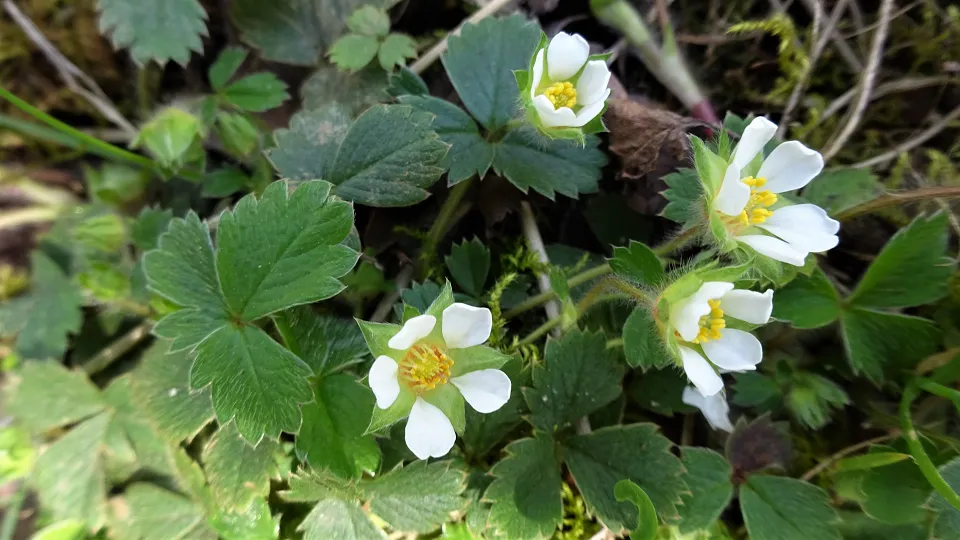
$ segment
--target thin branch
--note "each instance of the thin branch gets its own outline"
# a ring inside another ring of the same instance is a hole
[[[893,0],[882,0],[879,12],[879,19],[880,23],[874,35],[870,53],[859,85],[860,93],[846,123],[839,133],[822,153],[824,161],[828,161],[840,151],[852,135],[860,123],[872,92],[879,67],[889,27],[893,6]]]
[[[870,100],[873,101],[893,93],[910,91],[943,84],[960,84],[960,80],[946,76],[932,76],[930,77],[906,78],[888,82],[877,86],[871,95]],[[857,88],[852,88],[831,102],[821,115],[814,127],[818,126],[824,121],[837,113],[851,102],[857,93]]]
[[[864,161],[852,165],[853,168],[870,167],[885,163],[896,158],[901,154],[916,148],[935,136],[950,125],[954,121],[960,118],[960,105],[945,116],[925,130],[913,137],[903,142],[889,151]]]
[[[0,213],[0,230],[8,229],[21,226],[42,223],[50,222],[55,220],[59,213],[58,208],[45,206],[36,206],[32,207],[22,208]]]
[[[821,38],[825,37],[831,39],[837,51],[850,68],[856,73],[863,69],[863,64],[861,60],[841,35],[836,32],[836,23],[831,28],[829,24],[823,30],[823,35]],[[822,17],[823,8],[819,0],[802,0],[806,8],[813,13],[816,21],[818,13]],[[847,2],[842,2],[844,8],[840,9],[840,1],[835,8],[835,12],[838,10],[842,12],[848,9]]]
[[[370,321],[375,322],[381,322],[385,320],[389,314],[395,302],[400,298],[402,291],[408,287],[412,279],[414,271],[414,266],[409,264],[401,269],[396,278],[396,288],[383,296],[371,317]]]
[[[466,19],[454,30],[428,50],[410,65],[410,70],[418,74],[422,73],[425,69],[434,63],[447,49],[447,41],[450,36],[458,35],[462,28],[467,24],[474,24],[498,12],[513,0],[492,0],[489,4],[485,5],[472,15]]]
[[[845,210],[834,216],[838,221],[845,221],[861,215],[872,213],[887,207],[900,205],[911,202],[943,198],[960,198],[960,187],[952,186],[938,186],[934,187],[920,188],[901,193],[891,193],[880,196],[872,200]]]
[[[89,375],[93,375],[103,370],[132,349],[143,339],[149,335],[153,325],[152,321],[147,320],[135,327],[126,334],[103,349],[95,356],[81,366]]]
[[[536,253],[541,263],[545,264],[549,264],[549,259],[534,215],[532,209],[527,201],[521,201],[521,218],[523,231],[530,249]],[[545,303],[544,307],[548,320],[559,319],[560,315],[560,308],[559,304],[554,298]],[[549,276],[543,272],[538,272],[537,278],[541,294],[546,294],[553,295]]]
[[[809,481],[841,459],[849,455],[876,444],[884,442],[899,437],[903,432],[899,429],[895,429],[890,433],[867,440],[847,447],[831,455],[820,462],[801,476],[801,480],[805,481]]]

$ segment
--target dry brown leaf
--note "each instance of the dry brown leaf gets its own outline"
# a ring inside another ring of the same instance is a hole
[[[688,149],[687,132],[691,128],[707,126],[704,122],[665,110],[642,104],[634,100],[620,99],[611,99],[604,120],[610,132],[610,150],[621,158],[623,179],[635,179],[643,176],[658,168],[662,162],[674,163],[682,160]]]

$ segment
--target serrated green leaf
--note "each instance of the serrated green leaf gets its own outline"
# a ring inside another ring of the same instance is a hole
[[[242,158],[247,157],[260,147],[260,131],[251,118],[244,114],[225,111],[220,111],[217,115],[214,130],[223,144],[224,149],[228,154]]]
[[[169,344],[159,339],[144,354],[140,365],[133,373],[131,384],[137,398],[137,405],[156,427],[158,431],[170,440],[177,442],[194,437],[202,428],[213,419],[214,413],[209,388],[191,390],[189,383],[190,367],[194,359],[185,351],[166,354]]]
[[[162,65],[171,59],[184,67],[188,64],[192,51],[202,53],[203,49],[201,38],[208,35],[205,21],[207,16],[201,4],[196,0],[98,0],[98,8],[100,12],[99,29],[112,40],[114,48],[129,48],[132,58],[141,65],[152,59]]]
[[[417,55],[416,41],[406,34],[392,33],[382,42],[377,56],[381,67],[386,70],[391,70],[396,66],[403,66],[406,58],[415,58]]]
[[[598,149],[599,139],[594,136],[588,136],[583,145],[571,140],[553,139],[544,140],[528,127],[509,131],[502,141],[496,144],[496,152],[492,166],[497,173],[505,177],[520,190],[526,193],[530,188],[552,200],[557,192],[574,199],[581,193],[596,193],[601,170],[607,161],[605,155]]]
[[[881,184],[868,168],[860,169],[832,169],[824,171],[811,181],[804,189],[802,195],[805,200],[822,208],[830,215],[835,215],[850,208],[873,199],[883,191]]]
[[[741,508],[748,533],[753,540],[808,540],[813,538],[825,540],[840,540],[840,535],[836,528],[837,514],[830,504],[826,493],[821,489],[806,482],[791,478],[755,475],[750,477],[742,487],[740,493]]]
[[[931,497],[932,488],[915,463],[910,459],[887,466],[868,470],[860,483],[860,488],[864,498],[861,501],[861,506],[866,514],[879,521],[890,524],[902,524],[923,521],[927,515],[926,502]],[[867,456],[883,455],[887,453],[884,447],[875,446]]]
[[[563,512],[561,496],[561,479],[553,439],[539,436],[511,442],[505,449],[506,457],[495,465],[489,473],[495,478],[484,493],[484,499],[492,503],[488,523],[499,535],[508,538],[549,538],[560,525]]]
[[[240,168],[228,166],[203,175],[203,196],[209,198],[226,198],[246,188],[253,182]]]
[[[652,540],[656,537],[659,525],[655,507],[647,494],[638,486],[630,480],[620,480],[614,487],[614,494],[618,502],[631,502],[637,507],[639,515],[639,524],[630,534],[631,540]]]
[[[84,373],[69,370],[57,362],[26,362],[16,375],[15,384],[12,389],[9,385],[5,387],[6,398],[4,402],[5,411],[16,419],[17,423],[33,433],[39,433],[79,421],[103,411],[107,406],[98,389],[92,384]]]
[[[491,254],[489,249],[475,237],[473,240],[453,245],[450,254],[444,260],[449,271],[455,282],[467,293],[475,297],[482,295],[489,271]]]
[[[735,374],[736,380],[732,402],[738,405],[746,407],[756,407],[767,410],[783,399],[780,387],[775,380],[762,374],[753,372]]]
[[[448,42],[448,50],[440,57],[453,85],[467,109],[487,130],[495,130],[504,126],[514,116],[519,96],[519,92],[512,71],[527,69],[534,50],[540,40],[541,33],[537,25],[519,15],[504,18],[489,18],[474,24],[466,24],[458,36],[451,36]]]
[[[274,315],[274,319],[288,349],[309,365],[315,374],[322,375],[332,373],[359,362],[367,355],[367,348],[363,335],[355,322],[326,315],[319,315],[308,306],[299,306]]]
[[[390,29],[390,17],[384,9],[368,5],[359,8],[350,15],[346,22],[348,28],[353,32],[366,36],[383,37],[387,35]]]
[[[629,479],[642,488],[652,500],[660,516],[665,520],[678,517],[677,506],[686,487],[682,478],[683,467],[680,460],[670,452],[672,444],[667,438],[658,433],[658,427],[652,424],[632,424],[605,427],[586,435],[570,437],[562,442],[564,459],[579,487],[589,508],[613,531],[625,527],[635,529],[638,523],[638,512],[636,507],[628,503],[618,502],[614,496],[614,486],[620,480]]]
[[[422,78],[416,73],[405,67],[401,66],[397,71],[391,72],[388,76],[388,85],[387,92],[390,96],[399,97],[409,95],[429,95],[429,90]]]
[[[341,72],[336,66],[323,64],[301,85],[302,109],[307,110],[321,109],[334,103],[340,104],[352,119],[372,106],[388,99],[386,91],[388,77],[380,67],[370,66],[355,73]]]
[[[683,168],[664,176],[663,180],[669,188],[661,193],[668,202],[661,215],[677,223],[688,225],[701,213],[703,190],[695,170]]]
[[[425,312],[430,305],[434,302],[441,292],[440,286],[434,282],[430,281],[421,283],[413,282],[408,289],[403,290],[401,294],[401,298],[404,304],[417,310],[418,314]]]
[[[279,129],[274,132],[276,147],[267,151],[267,156],[282,177],[300,181],[324,178],[328,170],[332,166],[338,150],[350,126],[350,119],[345,108],[338,104],[333,103],[319,109],[300,111],[291,118],[289,129]]]
[[[112,415],[104,412],[82,423],[51,445],[38,457],[30,480],[44,507],[57,520],[74,519],[85,522],[90,531],[96,531],[104,521],[104,505],[106,497],[104,472],[101,462],[102,447]]]
[[[388,207],[412,205],[422,201],[429,195],[426,189],[436,181],[444,170],[439,165],[449,148],[431,128],[433,116],[408,106],[375,106],[363,113],[349,129],[341,145],[334,163],[325,179],[336,185],[335,193],[345,199],[370,206]]]
[[[849,398],[841,387],[829,379],[812,373],[802,372],[794,372],[792,385],[786,397],[786,403],[789,411],[800,423],[811,429],[820,429],[830,421],[832,410],[841,408],[850,402]]]
[[[682,447],[682,460],[685,471],[683,478],[690,492],[682,495],[682,505],[678,506],[679,518],[678,523],[681,533],[688,534],[698,530],[710,528],[728,505],[733,497],[734,487],[731,481],[733,470],[729,463],[721,454],[705,448]]]
[[[233,422],[221,427],[204,448],[202,459],[215,501],[221,508],[236,509],[244,508],[252,502],[254,498],[265,496],[269,491],[269,480],[278,476],[278,471],[275,455],[281,450],[276,443],[262,439],[256,447],[250,445],[242,438]]]
[[[379,449],[372,436],[364,436],[364,431],[369,422],[375,399],[371,392],[349,375],[332,375],[323,378],[315,385],[315,401],[302,407],[303,423],[296,439],[296,450],[299,457],[316,469],[325,470],[345,478],[359,478],[364,471],[376,472],[380,459]]]
[[[695,409],[683,403],[681,399],[683,390],[688,384],[686,376],[681,370],[674,368],[647,371],[642,377],[636,377],[630,385],[629,394],[632,400],[645,409],[667,416],[671,416],[675,413],[693,412]]]
[[[330,498],[319,501],[296,529],[302,531],[304,540],[327,540],[331,539],[346,540],[381,540],[386,538],[385,534],[370,521],[360,506],[356,502]]]
[[[613,247],[613,257],[607,260],[614,272],[621,276],[646,286],[657,286],[666,278],[663,265],[655,253],[645,244],[631,240],[628,247]]]
[[[934,537],[941,539],[956,538],[957,533],[960,529],[960,511],[949,503],[938,493],[934,492],[927,505],[938,512],[933,528]],[[938,472],[952,489],[956,492],[960,492],[960,458],[955,458],[938,468]]]
[[[620,395],[623,370],[614,351],[607,349],[604,335],[600,333],[585,333],[575,328],[558,340],[550,339],[546,345],[545,362],[533,369],[533,388],[524,388],[524,396],[532,414],[531,422],[538,428],[550,432],[560,429],[566,424],[573,422],[614,400]]]
[[[248,508],[240,511],[229,511],[219,510],[208,518],[208,524],[218,533],[219,537],[231,540],[257,540],[274,539],[278,537],[280,524],[280,515],[275,517],[271,515],[270,508],[266,500],[262,498],[256,498]]]
[[[675,361],[666,348],[655,322],[652,318],[647,306],[637,306],[624,323],[622,335],[624,355],[627,362],[633,368],[639,367],[645,371],[652,369],[660,369],[672,365]]]
[[[208,76],[211,86],[216,90],[222,89],[238,70],[248,55],[248,51],[241,47],[231,46],[223,49],[212,66],[208,69]]]
[[[494,158],[495,147],[487,142],[481,135],[475,122],[467,113],[452,103],[427,95],[417,96],[405,95],[400,97],[400,102],[430,113],[436,116],[432,127],[444,142],[452,146],[440,165],[448,171],[448,183],[454,185],[476,174],[481,179],[489,169]]]
[[[831,323],[839,317],[840,313],[839,297],[835,288],[818,267],[810,277],[798,275],[784,287],[776,291],[773,314],[774,318],[790,322],[795,328],[808,329],[821,327]]]
[[[329,60],[341,69],[348,71],[358,71],[367,65],[377,54],[380,44],[376,37],[354,34],[348,34],[339,38],[329,49],[328,54]]]
[[[141,482],[129,486],[122,496],[112,498],[109,503],[112,516],[110,521],[111,527],[120,537],[141,540],[168,540],[172,538],[194,540],[213,540],[218,537],[208,526],[202,509],[186,498],[151,484]]]
[[[81,307],[83,300],[77,288],[54,262],[39,250],[31,254],[32,284],[30,291],[0,304],[0,335],[7,337],[17,336],[13,349],[22,359],[60,359],[66,350],[68,335],[79,331],[82,321]]]
[[[272,73],[268,72],[262,72],[246,76],[228,85],[223,91],[223,97],[230,104],[240,109],[252,112],[261,112],[278,107],[290,97],[287,91],[287,85]]]
[[[449,462],[434,462],[429,464],[425,461],[417,461],[405,467],[396,469],[373,480],[362,484],[365,497],[370,499],[369,505],[372,512],[383,519],[397,530],[408,532],[428,532],[437,528],[448,520],[450,513],[462,509],[466,502],[460,495],[464,488],[465,473],[451,467]]]
[[[948,234],[948,221],[945,213],[938,213],[928,217],[921,216],[893,236],[867,270],[856,289],[851,294],[848,300],[853,305],[866,307],[883,308],[909,307],[929,303],[944,296],[947,291],[947,280],[954,272],[956,262],[946,257]]]
[[[920,360],[939,350],[940,330],[932,321],[921,318],[857,308],[852,308],[843,312],[841,316],[842,335],[848,360],[854,373],[862,373],[875,382],[883,381],[885,368],[911,368]]]

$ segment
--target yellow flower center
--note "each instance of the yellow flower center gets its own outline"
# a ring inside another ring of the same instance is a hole
[[[542,94],[548,97],[556,110],[562,107],[571,108],[577,104],[577,94],[576,90],[570,82],[557,82],[546,89]]]
[[[454,362],[442,351],[437,346],[418,344],[410,348],[399,363],[398,374],[401,379],[405,381],[410,388],[418,393],[434,389],[438,385],[445,384],[450,376],[450,370]]]
[[[711,309],[710,313],[702,317],[699,322],[700,327],[697,337],[691,341],[696,344],[704,343],[711,340],[715,340],[721,338],[721,331],[726,325],[724,318],[724,312],[720,307],[720,300],[709,300],[708,302]]]
[[[750,198],[746,206],[739,216],[739,221],[742,225],[747,226],[765,222],[773,213],[768,208],[777,202],[777,195],[768,190],[760,190],[766,183],[766,178],[760,178],[748,177],[741,180],[743,183],[751,187],[751,193]]]

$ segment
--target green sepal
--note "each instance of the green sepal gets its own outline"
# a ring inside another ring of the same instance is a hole
[[[465,427],[465,400],[457,388],[449,382],[441,385],[421,395],[426,402],[439,408],[452,424],[456,433],[462,437]]]
[[[689,139],[693,150],[695,167],[699,177],[707,193],[711,195],[707,199],[712,201],[715,194],[719,192],[728,165],[722,158],[707,147],[704,141],[694,135],[690,135]]]
[[[369,322],[358,319],[355,320],[360,328],[369,349],[374,358],[385,355],[398,361],[405,351],[400,351],[390,348],[387,343],[394,336],[399,332],[402,327],[394,324]]]
[[[447,354],[453,362],[451,369],[451,377],[456,377],[468,373],[485,369],[498,369],[504,365],[511,357],[502,353],[495,349],[481,345],[459,349],[448,349]]]
[[[382,409],[375,405],[372,413],[370,422],[363,435],[366,435],[377,432],[409,416],[413,405],[416,399],[416,394],[410,390],[404,384],[400,384],[400,392],[397,398],[391,406],[386,409]]]

